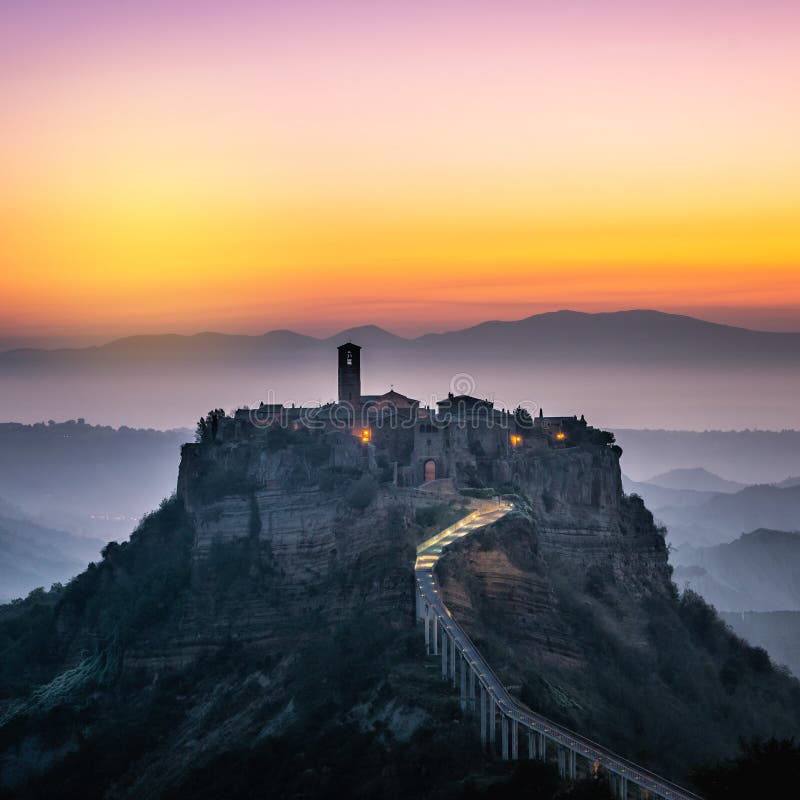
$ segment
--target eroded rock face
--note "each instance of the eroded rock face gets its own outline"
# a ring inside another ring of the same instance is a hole
[[[483,531],[450,546],[441,560],[437,571],[447,605],[492,663],[497,659],[502,663],[504,656],[496,651],[494,636],[526,645],[555,659],[579,660],[579,653],[574,649],[559,617],[558,602],[548,576],[547,563],[542,553],[542,543],[529,516],[515,512]]]
[[[552,663],[579,662],[583,657],[572,641],[559,604],[556,583],[573,583],[577,593],[583,593],[588,574],[613,586],[615,591],[633,608],[648,596],[672,596],[671,575],[664,538],[640,500],[623,496],[618,451],[608,447],[553,451],[514,460],[512,478],[522,497],[517,511],[489,528],[448,548],[438,567],[446,601],[456,617],[463,620],[470,634],[492,645],[490,631],[500,631],[523,650]],[[633,637],[642,638],[642,631],[637,629]],[[639,628],[647,621],[642,615]]]
[[[272,449],[259,442],[238,442],[212,446],[188,445],[183,450],[177,491],[194,527],[191,591],[177,603],[175,629],[167,652],[148,641],[128,655],[128,662],[143,667],[191,660],[229,640],[267,647],[284,646],[312,619],[327,625],[364,604],[384,611],[392,624],[405,625],[411,622],[413,545],[405,532],[418,506],[448,501],[413,491],[384,487],[366,509],[356,510],[345,503],[342,491],[325,491],[318,485],[303,485],[310,472],[310,451],[291,448]],[[471,595],[513,610],[520,603],[520,613],[537,641],[561,657],[575,657],[553,611],[553,594],[547,578],[548,564],[562,563],[579,570],[600,564],[637,591],[650,591],[650,581],[664,587],[669,579],[663,540],[654,530],[648,512],[623,498],[617,450],[607,447],[578,448],[515,454],[493,460],[494,478],[515,485],[529,507],[500,546],[487,547],[485,541],[474,553],[466,543],[474,577]],[[469,594],[452,583],[451,591],[461,591],[462,610],[469,615]],[[347,453],[350,442],[337,441],[334,451]],[[517,542],[512,553],[503,548],[511,541]]]
[[[125,665],[155,669],[185,664],[232,641],[269,650],[293,648],[299,639],[317,636],[363,609],[384,615],[387,624],[404,628],[413,624],[413,586],[414,541],[408,530],[418,509],[455,502],[460,506],[469,503],[453,491],[429,494],[382,485],[363,509],[348,502],[348,487],[357,479],[346,475],[337,486],[323,490],[318,481],[309,481],[309,449],[269,449],[259,442],[208,447],[192,445],[184,447],[177,492],[194,529],[190,587],[177,601],[171,615],[169,637],[146,637],[129,648]]]

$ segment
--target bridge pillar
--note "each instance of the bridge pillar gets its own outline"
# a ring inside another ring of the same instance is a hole
[[[577,780],[577,769],[576,754],[574,750],[569,750],[567,754],[568,776],[570,780]]]
[[[424,620],[425,648],[426,652],[426,656],[429,656],[431,651],[430,642],[430,610],[426,609]]]
[[[433,644],[433,655],[436,656],[438,655],[438,616],[434,613],[433,618],[432,634]]]
[[[528,758],[532,760],[536,757],[535,746],[535,741],[534,737],[536,734],[532,731],[528,730]]]
[[[609,773],[609,776],[612,793],[617,800],[627,800],[628,796],[628,782],[625,777],[616,773]]]
[[[505,761],[509,760],[509,747],[508,724],[509,720],[501,711],[501,745],[502,759]]]
[[[486,690],[483,684],[480,684],[480,719],[481,741],[482,749],[486,750],[487,738],[487,703]]]
[[[474,713],[476,709],[476,697],[475,680],[476,674],[474,668],[470,664],[469,677],[469,710]]]
[[[467,688],[466,665],[466,660],[463,653],[459,653],[460,671],[460,704],[462,713],[465,713],[467,708]]]
[[[512,760],[518,760],[519,756],[518,737],[518,721],[515,719],[511,719],[511,756]]]
[[[563,747],[559,747],[557,752],[558,758],[558,772],[560,778],[565,779],[566,777],[566,755],[565,751]]]
[[[490,695],[489,700],[489,715],[488,719],[489,727],[489,734],[490,750],[493,756],[495,752],[496,732],[496,701],[493,695]]]
[[[456,686],[456,647],[455,636],[453,636],[450,642],[450,671],[452,679],[452,685],[454,689]]]
[[[442,679],[447,680],[447,666],[448,662],[447,645],[448,644],[446,631],[444,627],[442,629],[442,639],[441,643],[442,647],[441,652],[442,659],[441,663],[442,673]]]

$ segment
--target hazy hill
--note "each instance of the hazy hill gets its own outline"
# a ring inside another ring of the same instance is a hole
[[[700,545],[710,545],[731,541],[743,532],[760,528],[779,530],[794,530],[800,528],[800,486],[782,488],[771,485],[749,486],[733,494],[717,494],[701,504],[693,507],[663,507],[653,510],[657,517],[667,525],[672,541]]]
[[[631,494],[636,494],[643,498],[647,506],[655,512],[664,507],[695,507],[703,505],[718,493],[709,491],[698,491],[690,489],[667,488],[647,482],[636,482],[623,475],[623,486],[626,493]]]
[[[405,339],[373,326],[362,326],[322,340],[288,331],[273,331],[257,337],[203,333],[192,336],[135,336],[97,347],[53,351],[26,349],[0,353],[0,380],[5,388],[0,403],[0,418],[30,421],[45,418],[87,417],[103,423],[164,428],[191,425],[206,409],[269,400],[303,403],[330,400],[336,393],[335,347],[350,337],[363,347],[364,393],[383,391],[393,383],[398,390],[429,402],[446,395],[454,376],[466,373],[473,392],[512,407],[523,401],[552,413],[581,412],[604,427],[773,428],[800,426],[800,409],[793,400],[800,392],[800,334],[756,332],[653,311],[588,314],[562,310],[511,322],[489,322],[462,330]],[[770,402],[764,406],[764,386],[770,386]],[[695,460],[673,466],[707,466]],[[762,409],[754,420],[751,409]]]
[[[727,480],[701,467],[693,468],[676,468],[649,478],[646,483],[669,489],[682,490],[691,490],[697,492],[710,492],[733,493],[745,488],[745,484]]]
[[[0,424],[0,494],[44,526],[105,540],[126,538],[140,516],[156,507],[162,498],[171,492],[175,483],[180,444],[193,438],[189,430],[162,431],[125,428],[115,429],[74,421],[61,424]]]
[[[56,582],[65,582],[85,569],[88,563],[99,558],[101,547],[100,541],[78,537],[64,531],[52,530],[24,517],[21,512],[10,510],[8,505],[0,501],[0,602],[7,602],[15,598],[22,597],[36,587],[49,587]]]
[[[687,582],[717,608],[726,611],[763,611],[800,610],[800,532],[760,529],[744,535],[732,542],[704,548],[679,547],[672,555],[672,562],[677,566],[674,577],[679,586]]]
[[[775,662],[787,666],[795,676],[800,677],[800,611],[775,611],[769,612],[721,613],[721,617],[740,636],[753,645],[765,648]]]

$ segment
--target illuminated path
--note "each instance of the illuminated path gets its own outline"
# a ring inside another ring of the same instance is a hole
[[[493,753],[497,751],[498,728],[502,759],[519,759],[520,734],[527,737],[527,757],[547,760],[549,748],[557,756],[560,775],[564,778],[576,779],[579,761],[589,775],[600,765],[608,774],[616,798],[628,800],[631,789],[640,798],[671,800],[700,800],[698,796],[641,768],[601,746],[537,714],[511,696],[443,602],[434,572],[437,561],[447,545],[505,516],[513,508],[509,503],[486,511],[476,511],[418,546],[415,568],[417,595],[417,617],[424,622],[426,653],[441,656],[442,679],[452,678],[453,687],[459,687],[462,711],[479,712],[481,743]]]

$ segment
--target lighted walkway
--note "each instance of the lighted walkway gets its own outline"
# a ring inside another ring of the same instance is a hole
[[[577,775],[577,757],[587,762],[589,773],[599,764],[608,773],[614,793],[621,800],[628,800],[629,787],[634,786],[640,798],[674,800],[700,800],[697,796],[619,756],[598,744],[537,714],[509,694],[443,602],[434,571],[443,550],[451,543],[503,517],[512,510],[512,505],[503,503],[494,509],[473,513],[418,546],[415,568],[417,591],[417,617],[424,622],[426,649],[429,654],[441,655],[443,679],[451,678],[454,686],[459,685],[462,710],[479,712],[482,743],[495,753],[499,718],[500,752],[504,759],[519,757],[519,730],[528,737],[527,757],[546,760],[548,745],[554,747],[562,777],[575,779]]]

